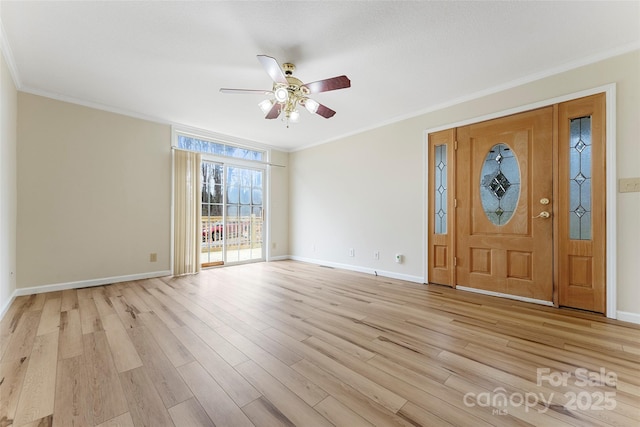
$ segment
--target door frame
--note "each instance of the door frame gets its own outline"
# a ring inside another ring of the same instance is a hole
[[[205,161],[222,165],[223,169],[223,222],[226,232],[227,220],[227,190],[228,168],[232,167],[244,169],[261,171],[263,174],[262,180],[263,184],[263,203],[262,246],[262,257],[243,261],[227,262],[227,242],[223,239],[222,259],[222,264],[211,266],[202,266],[202,268],[206,268],[258,262],[265,262],[268,258],[268,254],[266,247],[268,226],[264,216],[269,217],[267,210],[267,200],[269,195],[267,178],[268,164],[245,161],[241,159],[213,155],[206,153],[201,153],[201,162]]]
[[[174,150],[178,150],[178,134],[189,135],[193,137],[223,144],[231,145],[237,147],[264,151],[264,157],[262,161],[254,161],[231,157],[221,156],[205,153],[200,153],[203,159],[227,165],[264,170],[263,183],[263,211],[266,218],[263,224],[263,251],[262,262],[273,261],[271,244],[266,243],[271,241],[271,166],[279,166],[271,163],[271,150],[269,146],[250,141],[197,128],[181,125],[171,125],[171,187],[170,220],[170,246],[169,251],[171,263],[171,272],[173,276],[173,262],[175,255],[175,219],[174,215],[175,201],[174,177],[175,171],[175,161]],[[237,265],[243,263],[235,263],[231,265]]]
[[[440,131],[455,128],[532,110],[605,92],[606,106],[605,118],[606,124],[606,191],[606,257],[605,261],[606,275],[606,305],[605,316],[612,319],[617,319],[617,297],[616,242],[617,217],[616,212],[617,197],[616,134],[616,83],[609,84],[521,106],[431,128],[425,130],[423,136],[423,224],[428,224],[429,212],[430,207],[428,202],[429,176],[429,134]],[[425,226],[423,242],[423,267],[424,283],[429,283],[428,267],[428,228]],[[516,296],[506,294],[497,296],[530,302],[543,303]],[[459,289],[480,293],[495,295],[495,293],[463,287]],[[554,283],[554,298],[556,298],[556,289],[557,283]],[[557,263],[557,253],[554,253],[554,263]]]

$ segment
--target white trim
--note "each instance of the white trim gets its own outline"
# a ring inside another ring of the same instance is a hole
[[[422,277],[398,273],[371,268],[348,264],[345,264],[322,260],[289,255],[287,259],[335,268],[358,272],[396,279],[423,284],[424,282]]]
[[[428,142],[428,135],[435,132],[477,123],[537,109],[557,104],[600,93],[605,93],[608,95],[610,91],[613,91],[615,99],[616,82],[609,84],[564,95],[524,105],[479,116],[464,120],[427,129],[425,133]],[[609,102],[609,96],[607,96],[607,102]],[[607,104],[607,111],[609,111],[608,106]]]
[[[536,109],[600,93],[605,93],[606,99],[606,247],[606,316],[613,319],[617,318],[617,269],[616,258],[617,250],[616,243],[617,219],[616,215],[617,209],[617,189],[616,180],[617,175],[616,152],[616,83],[609,84],[513,108],[428,129],[424,131],[423,141],[426,151],[424,167],[428,176],[429,159],[428,154],[428,134],[444,130],[454,128]],[[428,219],[428,187],[423,193],[425,209],[423,219],[423,225]],[[429,283],[427,278],[428,264],[425,268],[425,283]],[[428,249],[428,237],[425,232],[425,240]],[[426,252],[423,252],[423,260],[427,259]]]
[[[8,300],[6,304],[1,308],[0,315],[0,320],[2,320],[7,312],[9,308],[14,301],[17,296],[17,292],[15,289],[11,296]]]
[[[625,312],[619,311],[617,313],[617,320],[622,321],[638,324],[640,324],[640,313]]]
[[[175,217],[175,154],[174,150],[171,150],[171,197],[170,210],[171,208],[170,217],[170,234],[170,274],[174,276],[174,267],[175,245],[175,223],[174,225]]]
[[[24,288],[20,288],[16,289],[15,296],[22,296],[50,292],[98,286],[124,282],[167,276],[171,275],[171,271],[165,270],[167,271],[160,271],[128,275],[94,279],[46,285]]]
[[[8,41],[4,27],[0,17],[0,51],[1,51],[11,75],[12,78],[17,90],[22,90],[22,83],[20,79],[18,71],[13,54],[12,50]]]
[[[30,94],[85,107],[133,118],[169,126],[172,128],[172,133],[171,142],[172,146],[177,146],[174,142],[175,135],[174,128],[183,133],[193,134],[203,136],[214,137],[220,141],[235,145],[239,145],[244,148],[254,148],[264,150],[275,149],[281,151],[287,152],[287,149],[251,140],[239,138],[228,135],[219,134],[212,131],[180,124],[163,118],[121,108],[69,96],[29,87],[23,87],[20,81],[14,64],[5,51],[5,47],[9,48],[7,43],[1,47],[16,86],[19,91]],[[2,39],[0,35],[0,43]]]
[[[553,302],[519,296],[515,295],[507,294],[480,289],[473,288],[461,286],[455,286],[457,287],[454,289],[470,292],[486,295],[510,299],[524,302],[531,303],[548,306],[554,306]]]
[[[218,133],[213,131],[174,123],[171,125],[172,131],[172,137],[171,139],[172,147],[177,147],[177,134],[181,134],[225,144],[237,146],[237,147],[264,151],[267,158],[262,161],[253,161],[255,162],[266,163],[268,160],[268,156],[267,151],[274,148],[273,146],[255,141]]]
[[[177,134],[186,135],[216,143],[219,143],[236,147],[250,149],[263,152],[263,160],[249,160],[227,156],[221,156],[208,153],[200,152],[202,160],[222,164],[224,171],[223,185],[226,186],[226,175],[227,167],[238,167],[263,171],[263,188],[264,198],[263,211],[267,218],[263,223],[263,248],[262,257],[246,261],[232,262],[224,262],[225,266],[256,262],[263,262],[269,260],[271,227],[270,216],[271,174],[270,163],[272,147],[253,141],[216,133],[202,129],[180,125],[172,124],[171,129],[172,167],[171,206],[171,238],[170,257],[172,275],[175,252],[174,230],[175,226],[174,209],[175,189],[174,184],[175,162],[174,149],[178,149]],[[226,245],[223,245],[223,261],[226,257]],[[222,216],[226,222],[226,208]],[[226,190],[223,199],[226,207]]]
[[[402,121],[430,113],[495,94],[553,76],[615,57],[640,49],[640,42],[634,42],[629,44],[601,53],[563,64],[563,65],[517,79],[479,91],[419,110],[378,122],[374,125],[368,126],[319,142],[288,150],[294,152],[303,150],[345,138]]]
[[[423,159],[425,167],[423,167],[423,183],[422,194],[423,222],[422,220],[423,231],[422,254],[423,252],[422,260],[424,283],[429,284],[429,279],[428,275],[429,269],[429,264],[428,259],[429,255],[429,212],[428,210],[429,206],[428,202],[429,180],[429,152],[430,148],[429,143],[429,133],[424,134],[425,139],[423,146]]]
[[[211,162],[238,167],[250,169],[266,171],[269,165],[268,163],[241,159],[240,158],[220,156],[202,152],[198,152],[201,156],[202,160],[205,160]],[[184,150],[184,151],[195,152],[197,151]],[[177,150],[183,151],[181,148]]]
[[[129,110],[120,107],[116,107],[92,101],[88,101],[71,96],[52,92],[26,86],[21,88],[20,91],[26,93],[51,99],[72,104],[86,107],[128,117],[165,125],[173,125],[171,121],[158,117]]]
[[[617,145],[616,120],[617,114],[616,105],[616,83],[606,86],[606,140],[605,145],[606,151],[605,155],[606,159],[606,204],[605,209],[606,244],[606,316],[613,319],[617,318],[617,225]]]
[[[539,73],[533,74],[499,85],[422,109],[385,120],[322,141],[299,147],[287,148],[260,142],[243,139],[229,135],[222,135],[223,139],[231,141],[237,140],[249,142],[256,145],[270,148],[285,152],[295,152],[332,142],[375,129],[474,100],[546,78],[552,76],[628,53],[640,49],[640,42],[635,42],[614,49],[555,67]],[[100,110],[167,125],[181,129],[217,135],[215,132],[180,124],[176,122],[155,116],[148,115],[118,107],[111,106],[26,86],[22,84],[9,44],[0,20],[0,45],[12,75],[16,87],[19,91]]]
[[[218,141],[233,145],[237,145],[243,148],[253,148],[267,151],[273,149],[285,152],[290,151],[285,148],[247,139],[240,138],[229,135],[220,134],[209,130],[189,126],[178,123],[162,118],[133,111],[118,107],[113,107],[108,105],[64,95],[27,87],[22,87],[16,83],[17,88],[22,92],[55,100],[111,113],[133,118],[170,126],[171,128],[171,147],[177,147],[175,136],[176,130],[181,133],[210,138],[214,138]]]
[[[263,180],[265,195],[263,198],[263,243],[263,260],[266,261],[271,258],[272,248],[272,233],[271,229],[272,225],[271,210],[272,203],[271,196],[272,191],[271,168],[269,167],[264,169],[264,180]],[[270,153],[269,151],[267,160],[270,160]]]
[[[238,145],[244,148],[253,148],[263,150],[276,149],[282,151],[286,151],[285,149],[276,147],[268,144],[221,134],[204,129],[189,126],[178,123],[156,116],[145,114],[122,108],[85,100],[62,94],[55,93],[39,89],[27,87],[17,87],[22,92],[27,93],[63,102],[69,103],[124,116],[170,126],[171,128],[171,147],[177,147],[175,136],[176,130],[181,133],[210,138],[214,138],[218,141],[234,145]]]
[[[286,152],[296,152],[342,139],[368,131],[467,102],[507,90],[565,72],[602,61],[640,49],[640,42],[633,42],[613,49],[563,64],[555,67],[460,97],[416,111],[401,115],[367,126],[315,143],[299,147],[289,148],[276,146],[255,141],[250,142],[258,146],[264,146]],[[16,86],[19,91],[100,110],[167,125],[179,127],[181,129],[193,129],[199,133],[204,132],[215,134],[214,132],[189,127],[170,120],[133,111],[81,99],[35,88],[24,86],[20,78],[18,70],[1,20],[0,21],[0,46]],[[228,135],[223,135],[225,139],[233,140],[242,139]]]
[[[66,95],[29,87],[23,87],[20,83],[15,81],[18,76],[16,71],[16,76],[14,79],[17,89],[22,92],[55,100],[98,110],[133,118],[170,126],[172,129],[172,146],[177,146],[174,142],[174,136],[173,127],[190,134],[194,133],[201,136],[208,135],[216,138],[222,142],[227,142],[231,144],[240,144],[245,148],[274,149],[285,152],[290,152],[287,148],[276,146],[261,142],[221,134],[205,129],[187,126],[161,117],[145,114],[119,107],[115,107],[97,102],[89,101]]]

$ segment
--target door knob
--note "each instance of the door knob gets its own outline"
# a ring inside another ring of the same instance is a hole
[[[531,217],[534,218],[548,218],[552,215],[550,213],[546,211],[542,211],[537,216]]]
[[[548,205],[550,202],[551,201],[547,198],[544,198],[540,199],[540,204],[544,205]]]

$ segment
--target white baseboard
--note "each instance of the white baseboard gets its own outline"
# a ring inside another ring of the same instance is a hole
[[[536,299],[514,295],[491,291],[461,286],[456,286],[455,289],[460,290],[477,293],[485,295],[493,296],[515,300],[525,302],[538,304],[548,306],[554,306],[553,302]]]
[[[64,290],[98,286],[129,281],[146,279],[150,278],[166,276],[172,273],[168,270],[164,271],[159,271],[120,276],[85,280],[73,282],[37,286],[26,288],[20,288],[16,289],[15,296],[20,296],[29,295],[47,292],[51,292]]]
[[[640,314],[638,313],[629,312],[617,311],[617,320],[633,323],[638,324],[640,324]]]
[[[0,312],[0,319],[1,321],[4,317],[4,316],[15,299],[17,295],[17,290],[14,290],[14,291],[9,299],[1,309]]]
[[[0,320],[2,319],[17,296],[22,296],[40,293],[98,286],[115,283],[167,276],[172,273],[167,269],[166,271],[160,271],[113,277],[94,279],[24,288],[19,288],[14,291],[9,299],[0,310]],[[288,259],[364,273],[417,283],[425,282],[422,277],[358,266],[296,256],[286,255],[285,256],[270,257],[269,261],[279,261]],[[511,295],[459,286],[456,289],[528,302],[549,306],[553,306],[552,302]],[[633,323],[640,324],[640,313],[617,311],[617,320]]]
[[[424,283],[424,279],[420,276],[414,276],[388,271],[354,265],[339,263],[328,261],[289,255],[287,259],[315,264],[325,266],[358,272],[375,275],[401,280],[417,283]]]

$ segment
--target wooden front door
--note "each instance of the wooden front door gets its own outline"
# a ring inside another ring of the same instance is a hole
[[[559,164],[558,191],[560,195],[558,206],[558,235],[559,305],[569,307],[604,313],[606,302],[606,221],[605,104],[605,94],[598,94],[563,103],[558,106]]]
[[[606,301],[606,229],[605,94],[601,93],[510,116],[429,134],[428,205],[428,276],[431,283],[514,296],[555,305],[605,313]]]
[[[457,285],[548,302],[553,301],[553,188],[553,106],[463,127],[457,129],[456,172],[455,176],[456,196],[455,268]]]

